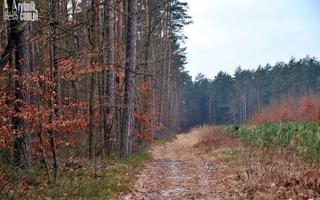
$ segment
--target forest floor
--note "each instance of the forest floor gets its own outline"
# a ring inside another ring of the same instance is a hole
[[[26,199],[43,199],[47,200],[56,199],[62,200],[67,199],[88,199],[92,200],[97,199],[118,199],[118,197],[129,192],[136,179],[136,175],[151,158],[149,153],[137,153],[126,159],[107,159],[94,161],[90,162],[85,158],[69,159],[61,162],[61,175],[57,183],[48,180],[48,178],[42,165],[36,164],[30,169],[26,170],[19,170],[10,168],[10,165],[0,165],[0,200],[5,199]]]
[[[201,129],[194,129],[188,134],[182,134],[177,136],[177,139],[170,143],[163,145],[158,145],[151,149],[153,161],[146,165],[143,171],[141,171],[136,182],[134,187],[131,191],[124,199],[128,200],[147,199],[170,199],[174,200],[183,199],[207,199],[211,200],[220,199],[225,199],[223,193],[230,194],[223,183],[221,184],[228,175],[226,169],[230,170],[231,168],[225,166],[225,162],[221,162],[220,156],[214,156],[203,151],[197,147],[200,137]],[[229,156],[230,149],[220,149],[219,155],[225,155],[225,150]]]

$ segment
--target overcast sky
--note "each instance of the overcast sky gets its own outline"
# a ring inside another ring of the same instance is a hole
[[[236,67],[240,65],[246,69],[251,69],[255,68],[260,64],[264,65],[267,63],[273,64],[278,61],[288,61],[293,55],[297,58],[301,58],[307,55],[320,57],[320,0],[186,0],[189,4],[190,9],[189,13],[192,17],[194,23],[185,28],[185,33],[188,38],[186,42],[188,57],[187,69],[194,78],[199,72],[204,73],[207,77],[212,78],[220,71],[224,71],[233,74]]]

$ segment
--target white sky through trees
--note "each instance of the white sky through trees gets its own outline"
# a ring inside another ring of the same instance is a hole
[[[189,4],[190,9],[189,13],[192,17],[194,23],[185,28],[185,33],[188,38],[186,42],[188,57],[187,69],[194,78],[199,72],[204,73],[207,77],[212,78],[220,71],[226,71],[232,75],[237,66],[241,65],[245,69],[251,69],[256,68],[260,64],[264,65],[267,63],[274,64],[279,61],[287,61],[293,56],[297,58],[301,58],[307,55],[314,56],[320,58],[320,0],[186,0]]]

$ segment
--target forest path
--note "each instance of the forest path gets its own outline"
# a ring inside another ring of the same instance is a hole
[[[204,160],[197,156],[194,146],[199,141],[199,130],[194,130],[188,134],[178,135],[176,140],[169,144],[154,147],[152,151],[153,161],[147,165],[139,175],[138,179],[131,193],[124,198],[127,200],[136,200],[140,199],[151,200],[160,200],[164,199],[169,200],[191,199],[204,200],[211,200],[220,199],[215,194],[213,190],[213,183],[215,168],[213,164]]]

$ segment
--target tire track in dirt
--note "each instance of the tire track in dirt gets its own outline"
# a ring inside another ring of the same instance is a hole
[[[212,163],[207,162],[198,157],[194,149],[194,145],[198,142],[199,132],[196,130],[188,134],[178,135],[176,140],[174,142],[161,146],[155,147],[152,151],[154,161],[148,164],[139,175],[136,183],[131,193],[124,198],[126,200],[154,200],[178,200],[182,199],[213,200],[220,199],[213,190],[213,182],[215,167]]]

